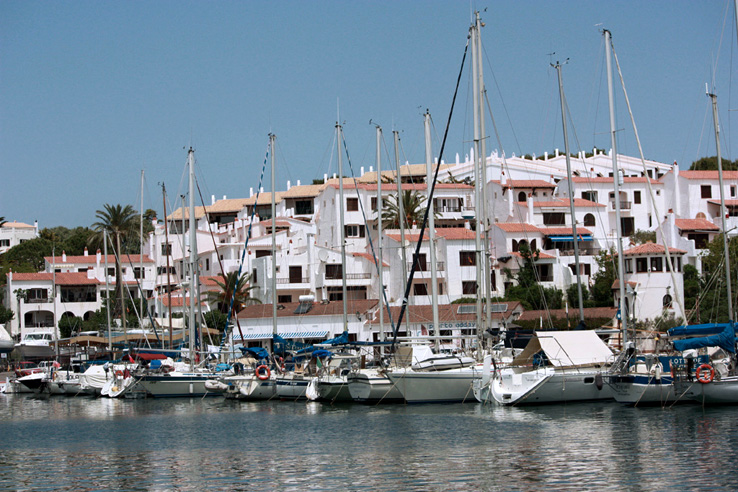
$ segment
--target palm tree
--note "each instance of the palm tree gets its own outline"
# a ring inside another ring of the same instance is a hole
[[[414,221],[417,225],[421,225],[426,212],[426,208],[424,204],[427,198],[416,191],[408,190],[402,193],[401,202],[404,214],[405,227],[411,227]],[[388,200],[383,200],[383,208],[382,215],[383,227],[389,229],[399,229],[402,216],[399,203],[396,195],[391,195]],[[437,211],[434,216],[439,216]]]
[[[116,281],[116,300],[114,313],[121,316],[124,333],[126,332],[125,300],[123,296],[123,285],[121,263],[121,242],[126,241],[137,242],[139,234],[139,221],[138,212],[130,205],[123,206],[119,204],[115,205],[105,204],[103,210],[96,210],[96,216],[98,221],[92,224],[92,229],[96,231],[89,239],[89,244],[102,244],[104,231],[113,241],[113,247],[115,255]]]
[[[250,296],[250,292],[255,286],[247,286],[250,279],[250,275],[246,273],[242,274],[239,279],[237,270],[225,275],[221,273],[219,276],[224,280],[215,280],[219,290],[211,291],[207,292],[207,298],[209,302],[215,303],[220,311],[227,315],[229,309],[234,290],[236,291],[234,302],[234,312],[238,313],[247,305],[262,303],[259,299]]]
[[[1,227],[8,221],[6,221],[4,216],[3,216],[1,217],[0,218],[0,227]]]

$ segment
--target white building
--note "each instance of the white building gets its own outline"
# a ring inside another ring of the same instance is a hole
[[[39,237],[38,226],[38,222],[34,222],[34,225],[30,225],[20,222],[5,222],[0,228],[0,255],[6,252],[11,248],[20,244],[26,241]]]

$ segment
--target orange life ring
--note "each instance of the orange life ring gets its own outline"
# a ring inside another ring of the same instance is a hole
[[[119,370],[117,370],[116,372],[115,370],[115,375],[118,376],[122,377],[123,375],[123,371]]]
[[[265,365],[261,365],[256,368],[255,372],[257,377],[261,380],[266,380],[270,378],[270,369]],[[261,370],[263,369],[264,371]]]
[[[709,364],[701,364],[697,369],[695,374],[697,379],[700,383],[706,384],[712,382],[715,374],[715,369]]]

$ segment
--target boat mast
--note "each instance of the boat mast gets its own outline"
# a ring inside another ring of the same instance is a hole
[[[551,64],[557,70],[558,78],[563,128],[563,134],[566,160],[568,192],[570,200],[570,210],[572,229],[572,234],[574,246],[575,264],[580,323],[584,323],[582,287],[581,285],[580,266],[578,241],[572,180],[571,164],[568,137],[568,132],[566,116],[566,108],[562,76],[562,65],[557,61],[555,65]]]
[[[379,311],[380,329],[379,337],[380,341],[385,341],[384,322],[384,304],[383,263],[383,257],[382,253],[383,249],[382,220],[381,214],[382,210],[382,181],[381,158],[381,148],[382,128],[378,124],[376,127],[376,155],[377,177],[377,226],[378,248],[379,256],[377,260],[378,277],[379,285],[379,303],[380,307]]]
[[[483,288],[483,253],[481,233],[482,225],[480,216],[482,209],[482,186],[481,172],[479,163],[480,145],[479,102],[479,84],[477,57],[478,45],[476,41],[477,37],[477,23],[471,26],[470,31],[472,54],[472,81],[473,99],[474,157],[475,195],[475,249],[476,275],[477,279],[476,286],[476,322],[477,336],[481,342],[484,330],[482,319],[482,303],[480,294]]]
[[[479,122],[479,155],[481,170],[480,176],[481,180],[480,186],[481,198],[481,219],[482,229],[480,235],[483,246],[483,254],[481,267],[484,277],[484,290],[483,290],[485,309],[484,317],[485,329],[489,327],[491,319],[491,263],[489,233],[489,219],[488,202],[486,196],[487,175],[486,154],[486,136],[484,104],[486,91],[484,81],[482,57],[481,29],[484,25],[477,10],[476,15],[477,61],[478,85],[479,93],[478,100]]]
[[[399,157],[399,131],[393,131],[394,141],[394,148],[396,167],[397,203],[398,207],[400,236],[400,245],[403,281],[407,281],[408,276],[407,271],[407,265],[406,242],[405,234],[406,216],[404,209],[404,204],[402,187],[401,168]],[[395,329],[399,331],[399,325]]]
[[[440,352],[440,328],[438,306],[438,293],[437,270],[435,242],[434,207],[432,196],[433,172],[430,124],[430,113],[426,111],[424,118],[427,183],[428,201],[427,201],[429,225],[429,246],[431,270],[431,291],[433,324],[433,328],[435,339],[436,351]]]
[[[56,301],[56,289],[55,276],[56,270],[55,265],[52,265],[52,299],[53,305],[54,327],[54,340],[55,358],[58,359],[59,357],[59,350],[58,343],[59,333],[57,316]],[[53,247],[52,252],[53,264],[56,260],[55,255],[55,247]]]
[[[162,182],[163,208],[164,212],[165,240],[166,246],[164,249],[166,256],[167,280],[167,290],[168,308],[169,348],[173,349],[172,319],[171,290],[170,258],[170,250],[171,246],[169,242],[168,235],[169,224],[167,219],[166,196],[165,186]],[[164,342],[162,336],[162,345]]]
[[[139,265],[139,288],[140,304],[139,315],[141,320],[145,319],[144,312],[144,296],[142,284],[144,279],[143,260],[143,246],[144,242],[143,237],[143,213],[144,201],[143,197],[144,185],[144,170],[141,170],[141,182],[140,213],[140,232]],[[152,329],[156,329],[152,324]]]
[[[273,134],[269,134],[269,139],[271,162],[271,242],[271,268],[272,312],[272,321],[273,335],[277,335],[277,305],[276,282],[276,192],[275,159],[275,146],[276,136]]]
[[[719,129],[719,122],[717,108],[717,96],[713,93],[707,92],[707,96],[711,98],[712,106],[713,119],[715,134],[717,154],[720,200],[720,210],[724,251],[724,258],[726,274],[728,306],[729,323],[734,321],[733,302],[731,280],[731,274],[729,249],[728,232],[726,225],[726,212],[723,181],[723,171],[720,146]]]
[[[194,169],[194,150],[190,147],[188,154],[189,184],[189,232],[190,246],[189,250],[190,280],[189,331],[189,344],[190,368],[194,370],[195,350],[195,300],[196,264],[197,260],[196,245],[196,229],[194,197],[194,182],[195,178]]]
[[[617,161],[616,130],[614,100],[612,77],[612,59],[611,35],[610,30],[603,30],[605,38],[608,93],[611,142],[611,148],[613,168],[614,194],[614,201],[616,216],[616,238],[618,254],[618,275],[620,299],[620,306],[619,310],[622,326],[622,346],[625,347],[628,335],[627,331],[628,317],[625,294],[624,267],[624,262],[622,242],[622,229],[620,209],[620,201],[619,186],[620,174]]]
[[[342,142],[342,126],[336,122],[338,161],[339,185],[339,204],[340,230],[342,277],[343,325],[343,331],[348,330],[347,313],[346,261],[345,240],[345,225],[344,210],[345,206],[343,184],[343,170],[341,144]]]
[[[105,270],[106,308],[107,324],[108,346],[108,350],[112,357],[111,321],[110,302],[109,278],[108,271],[109,273],[108,260],[108,250],[107,245],[108,241],[107,230],[103,228],[103,240],[104,244],[103,246],[105,262]]]

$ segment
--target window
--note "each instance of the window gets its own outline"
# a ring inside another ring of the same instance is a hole
[[[77,271],[79,273],[85,273],[87,272],[87,268],[78,268]]]
[[[552,213],[543,213],[543,221],[544,225],[565,225],[565,213],[561,212],[554,212]]]
[[[109,267],[107,270],[107,276],[112,277],[110,276],[115,276],[115,268],[113,267]]]
[[[40,288],[36,288],[32,289],[27,289],[27,302],[45,302],[48,298],[48,290]]]
[[[310,215],[314,213],[313,208],[313,200],[297,200],[295,204],[295,213],[298,215]]]
[[[257,273],[257,269],[255,267],[252,271],[251,277],[250,279],[253,284],[256,284],[258,281]]]
[[[290,283],[302,283],[302,266],[289,266],[289,279]],[[291,302],[290,300],[286,302]]]
[[[491,289],[492,291],[496,291],[496,274],[495,270],[492,270],[491,273]]]
[[[424,295],[428,295],[428,292],[427,285],[423,283],[418,283],[420,284],[414,284],[413,287],[413,295],[419,296]]]
[[[634,226],[634,217],[621,217],[621,224],[622,236],[627,237],[633,235],[635,229]]]
[[[205,260],[205,270],[208,271],[210,270],[210,260],[211,259],[207,258]]]
[[[668,293],[663,297],[663,301],[662,301],[664,310],[665,309],[670,309],[672,306],[672,298]]]
[[[701,185],[701,198],[705,199],[708,198],[712,198],[711,187],[711,185]]]
[[[737,188],[735,185],[731,185],[730,188],[730,196],[732,197],[736,197]]]
[[[346,210],[349,211],[358,211],[359,209],[358,202],[358,198],[347,198],[347,203]]]
[[[161,244],[161,255],[164,256],[171,256],[172,252],[172,247],[171,243]]]
[[[459,258],[460,266],[476,266],[476,253],[472,251],[459,251]]]
[[[641,204],[641,191],[634,191],[633,200],[634,204]]]
[[[371,197],[371,209],[372,211],[376,211],[377,209],[377,197]]]
[[[648,271],[648,258],[636,258],[636,273],[644,273]]]
[[[10,245],[10,240],[8,239],[0,239],[0,247],[9,247]]]
[[[462,284],[462,293],[465,295],[476,295],[477,291],[477,282],[475,281],[463,281]]]
[[[590,213],[589,213],[584,216],[584,226],[587,227],[595,227],[596,225],[596,220],[594,215]]]
[[[626,273],[633,273],[633,270],[632,259],[625,259],[624,262],[624,266]]]
[[[521,202],[526,202],[527,200],[526,193],[521,191],[518,195],[518,201]]]
[[[139,267],[134,267],[134,278],[137,279],[141,279],[144,277],[143,273],[145,272]]]
[[[663,270],[663,258],[661,257],[652,257],[651,260],[651,271],[654,272],[662,272]]]
[[[256,250],[255,253],[255,258],[260,258],[266,256],[271,256],[271,250]]]
[[[277,303],[291,303],[292,301],[292,296],[290,295],[278,295]]]
[[[344,225],[344,233],[345,237],[365,237],[365,227],[362,225]]]
[[[583,191],[582,194],[582,199],[588,200],[593,202],[597,202],[597,191]]]
[[[328,279],[339,280],[343,278],[342,268],[342,264],[327,264],[326,269],[325,278]]]

